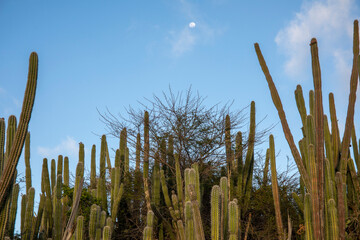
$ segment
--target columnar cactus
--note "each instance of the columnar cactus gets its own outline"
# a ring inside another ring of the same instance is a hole
[[[105,226],[103,230],[103,240],[110,240],[111,238],[111,231],[110,226]]]
[[[54,203],[55,201],[54,208],[54,222],[53,239],[56,240],[61,240],[62,238],[63,227],[62,224],[63,217],[62,216],[63,211],[62,201],[61,203],[62,193],[62,176],[60,173],[57,177],[57,180],[55,190]]]
[[[194,240],[195,238],[194,220],[193,219],[192,205],[190,201],[187,201],[185,204],[185,235],[187,240]]]
[[[238,219],[239,221],[238,208],[237,202],[238,201],[234,200],[230,202],[228,207],[229,211],[228,225],[229,233],[229,240],[237,240],[238,238]]]
[[[32,186],[28,191],[27,195],[26,208],[25,213],[24,224],[24,228],[22,234],[22,239],[29,240],[31,239],[31,235],[33,223],[33,219],[34,203],[34,198],[35,190]]]
[[[76,240],[82,240],[84,236],[84,226],[83,228],[84,222],[84,217],[82,216],[78,216],[77,218],[76,235]]]
[[[143,172],[143,176],[144,188],[145,198],[148,211],[149,210],[151,210],[150,198],[150,194],[148,184],[149,161],[150,150],[149,141],[149,113],[146,111],[145,110],[144,117],[144,153]]]
[[[271,169],[271,174],[272,190],[274,202],[275,212],[277,231],[279,239],[283,239],[284,238],[283,234],[284,234],[282,219],[281,217],[279,193],[278,186],[276,168],[275,151],[275,147],[273,135],[270,135],[269,140],[269,146],[270,144],[269,150]]]
[[[25,157],[24,155],[25,161],[25,169],[26,187],[26,191],[28,191],[31,186],[31,175],[30,158],[30,134],[28,131],[25,141]]]
[[[69,186],[69,158],[66,156],[65,155],[64,162],[64,171],[63,176],[64,174],[64,185]]]
[[[53,193],[54,191],[54,190],[56,183],[56,176],[57,178],[56,171],[56,163],[55,159],[52,159],[51,162],[51,171],[50,175],[51,179],[51,189]]]
[[[16,169],[28,129],[28,125],[30,120],[32,110],[35,97],[36,88],[37,82],[38,58],[37,54],[34,52],[30,54],[29,64],[28,81],[26,87],[24,99],[21,113],[18,128],[14,138],[14,142],[7,158],[7,163],[2,173],[0,181],[0,206],[4,205],[9,193],[8,189],[13,183],[15,173]]]
[[[222,213],[221,216],[221,236],[223,236],[223,239],[227,239],[228,233],[228,221],[227,223],[228,215],[228,209],[229,197],[228,180],[226,177],[222,177],[220,180],[221,198]]]
[[[143,239],[146,240],[152,240],[153,238],[153,226],[154,218],[154,214],[150,209],[147,214],[147,224],[144,230],[143,235]]]
[[[221,212],[220,208],[222,196],[221,198],[221,190],[219,186],[218,185],[214,185],[212,188],[211,195],[211,239],[214,240],[219,240],[220,238],[220,227],[221,223],[220,220],[221,216]]]

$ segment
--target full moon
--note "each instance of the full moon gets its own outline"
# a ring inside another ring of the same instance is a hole
[[[196,25],[195,22],[190,22],[189,25],[190,28],[195,28]]]

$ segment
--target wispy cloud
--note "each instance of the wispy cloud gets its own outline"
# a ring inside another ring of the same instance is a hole
[[[356,5],[354,0],[323,0],[321,1],[306,1],[299,12],[295,14],[294,18],[282,29],[278,33],[275,40],[280,50],[287,56],[287,60],[285,64],[285,72],[290,76],[295,77],[299,77],[307,65],[310,53],[309,48],[310,38],[315,37],[322,43],[321,47],[321,51],[327,55],[341,61],[341,64],[337,65],[339,71],[346,72],[351,64],[351,57],[341,47],[343,46],[342,41],[352,40],[352,22],[357,16],[353,13]]]
[[[183,15],[184,21],[184,25],[178,29],[169,31],[167,38],[171,45],[171,52],[173,56],[178,57],[191,50],[198,44],[205,44],[213,40],[215,36],[221,33],[221,29],[216,28],[209,25],[203,18],[194,5],[184,0],[179,1],[181,7],[180,8]],[[196,22],[196,27],[190,28],[188,24],[191,22]]]
[[[40,146],[37,148],[38,154],[42,157],[51,158],[55,158],[59,155],[62,155],[75,157],[78,152],[78,144],[72,137],[68,136],[67,138],[60,143],[54,147],[44,147]]]
[[[196,37],[193,31],[195,29],[191,29],[186,26],[187,27],[183,28],[180,32],[171,32],[172,42],[172,52],[174,56],[179,56],[183,54],[183,53],[192,49],[196,43]]]

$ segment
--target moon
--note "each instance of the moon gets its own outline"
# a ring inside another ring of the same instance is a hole
[[[195,22],[190,22],[189,25],[190,28],[195,28],[196,25]]]

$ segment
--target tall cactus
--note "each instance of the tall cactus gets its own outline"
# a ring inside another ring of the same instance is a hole
[[[61,200],[62,196],[62,176],[60,173],[58,176],[57,174],[57,179],[56,183],[54,201],[55,201],[54,216],[54,224],[53,239],[56,240],[61,240],[62,238],[63,227],[62,224],[63,221],[62,216],[62,210],[63,208]]]
[[[284,229],[283,231],[283,226],[280,209],[280,203],[278,186],[276,168],[275,151],[275,147],[273,135],[270,135],[269,140],[270,149],[269,151],[270,157],[271,171],[271,175],[272,189],[274,202],[275,212],[277,231],[279,239],[283,239]]]
[[[31,233],[33,221],[34,202],[34,198],[35,190],[32,186],[28,191],[27,195],[27,199],[25,215],[24,222],[24,228],[22,234],[22,239],[29,240],[31,239]]]
[[[25,141],[25,157],[24,155],[25,161],[25,169],[26,187],[26,191],[28,191],[31,186],[31,176],[30,159],[30,134],[28,131]]]
[[[27,84],[22,108],[18,128],[15,135],[15,139],[7,160],[7,164],[1,176],[0,183],[0,210],[4,205],[9,192],[8,190],[12,183],[16,169],[25,139],[27,133],[35,96],[37,81],[38,59],[38,55],[34,52],[30,54],[29,65],[28,80]]]
[[[150,197],[150,195],[148,183],[149,161],[150,150],[149,141],[149,113],[146,111],[145,110],[144,117],[144,153],[143,172],[143,176],[144,188],[145,198],[148,211],[149,210],[151,210]]]

